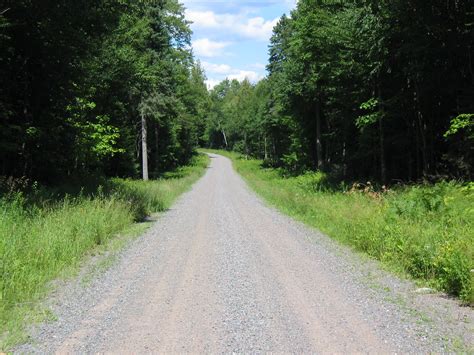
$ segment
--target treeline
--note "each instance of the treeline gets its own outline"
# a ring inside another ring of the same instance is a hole
[[[211,147],[226,147],[264,159],[269,163],[296,172],[312,169],[326,170],[334,179],[373,179],[382,183],[398,181],[415,181],[423,179],[452,178],[472,179],[474,171],[474,2],[467,0],[429,1],[417,0],[300,0],[290,17],[283,16],[274,30],[269,50],[268,77],[254,86],[248,82],[224,81],[211,92],[212,108],[206,132]]]
[[[74,176],[93,173],[117,176],[138,176],[140,171],[140,147],[141,115],[145,117],[148,127],[148,150],[151,176],[188,161],[201,135],[208,97],[203,71],[193,58],[190,46],[190,28],[184,17],[184,10],[177,0],[126,1],[120,0],[100,0],[96,1],[72,0],[48,1],[6,0],[0,6],[0,176],[27,177],[42,182],[55,183]]]

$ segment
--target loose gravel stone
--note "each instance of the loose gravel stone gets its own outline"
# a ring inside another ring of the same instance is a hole
[[[418,293],[415,285],[384,272],[378,264],[339,245],[320,233],[292,220],[269,207],[251,192],[233,169],[229,160],[217,155],[211,155],[212,161],[207,173],[171,210],[164,214],[148,232],[122,252],[116,264],[85,287],[78,281],[68,283],[48,301],[58,320],[32,329],[31,342],[14,349],[20,353],[78,352],[83,353],[123,352],[144,353],[154,352],[257,353],[271,352],[392,353],[431,353],[473,350],[473,311],[442,295]]]

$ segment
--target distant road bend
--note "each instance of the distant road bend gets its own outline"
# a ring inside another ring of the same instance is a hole
[[[246,185],[233,169],[230,160],[221,156],[211,154],[211,164],[205,176],[142,237],[121,254],[116,264],[86,287],[71,285],[57,297],[55,308],[59,320],[42,326],[34,332],[32,344],[21,347],[18,352],[84,352],[91,353],[112,352],[196,352],[200,353],[257,352],[387,353],[414,352],[444,352],[446,343],[446,332],[454,329],[439,329],[437,322],[424,322],[410,310],[422,296],[412,294],[413,301],[397,301],[385,285],[403,290],[407,283],[380,271],[374,262],[366,261],[320,234],[267,207]],[[448,307],[453,307],[454,302],[446,300]],[[465,310],[469,318],[473,312]],[[428,294],[427,302],[433,301]]]

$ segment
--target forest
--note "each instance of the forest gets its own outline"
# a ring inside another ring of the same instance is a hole
[[[190,44],[191,31],[185,18],[183,6],[175,0],[131,1],[24,1],[2,1],[0,7],[0,159],[0,176],[27,179],[53,185],[75,177],[94,175],[135,177],[140,173],[140,141],[142,116],[147,121],[150,176],[154,176],[188,162],[198,142],[206,113],[207,92],[204,74],[199,64],[194,60]]]
[[[268,77],[254,85],[249,82],[223,81],[211,91],[212,105],[207,124],[206,136],[211,148],[225,148],[263,159],[271,166],[281,167],[292,174],[311,170],[322,170],[336,181],[376,181],[381,184],[448,179],[471,180],[473,176],[474,106],[474,3],[468,0],[433,1],[411,0],[383,1],[363,0],[301,0],[290,16],[283,16],[274,29],[269,49]]]
[[[184,16],[184,7],[176,1],[99,1],[92,4],[67,0],[58,2],[4,1],[0,10],[0,72],[2,79],[0,91],[0,176],[28,179],[54,185],[75,176],[95,174],[108,176],[139,177],[141,168],[141,117],[147,122],[149,169],[152,177],[186,163],[197,146],[228,149],[264,159],[268,165],[282,167],[293,174],[315,169],[325,171],[336,181],[377,181],[383,184],[425,180],[456,179],[471,180],[473,175],[474,70],[473,65],[474,11],[472,2],[467,0],[433,1],[301,0],[291,14],[282,16],[273,33],[269,48],[268,76],[256,84],[225,80],[208,93],[203,69],[193,56],[190,44],[191,30]]]

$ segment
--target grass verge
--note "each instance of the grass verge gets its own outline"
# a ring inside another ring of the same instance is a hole
[[[39,192],[28,195],[13,193],[0,198],[0,349],[5,349],[22,340],[25,325],[49,317],[39,305],[39,301],[48,293],[51,281],[57,278],[73,275],[79,268],[85,257],[100,249],[123,247],[116,237],[121,234],[134,234],[136,230],[142,230],[143,223],[134,225],[134,222],[142,221],[145,216],[165,210],[204,173],[209,161],[207,156],[200,154],[194,158],[190,165],[167,174],[161,179],[148,182],[118,179],[111,179],[88,195],[80,194],[74,197],[52,198],[43,188]]]
[[[474,183],[464,184],[453,182],[444,182],[433,185],[423,185],[401,186],[382,192],[376,192],[369,184],[359,188],[336,190],[327,188],[322,173],[310,173],[295,177],[286,177],[277,169],[262,168],[262,161],[246,159],[235,153],[215,151],[232,159],[235,168],[253,189],[270,203],[288,215],[320,230],[331,237],[379,260],[391,270],[408,275],[426,285],[441,290],[458,297],[468,304],[474,304]]]

